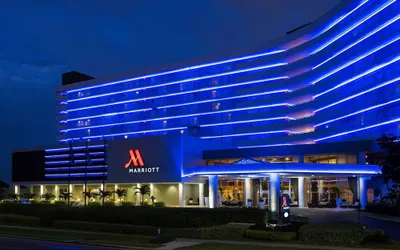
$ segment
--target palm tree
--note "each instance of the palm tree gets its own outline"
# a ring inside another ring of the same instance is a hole
[[[144,185],[140,187],[138,187],[136,188],[137,192],[136,190],[135,195],[138,194],[142,195],[141,196],[142,204],[144,203],[144,195],[149,195],[150,197],[151,192],[150,187],[148,185]]]
[[[69,197],[70,199],[73,198],[73,194],[72,193],[64,192],[59,195],[59,199],[62,200],[67,201]]]
[[[118,198],[120,199],[120,203],[122,203],[122,202],[121,198],[124,197],[126,197],[127,193],[128,192],[124,189],[118,189],[113,193],[117,194]]]
[[[0,199],[2,198],[5,190],[9,188],[9,184],[1,180],[0,181]]]
[[[10,199],[17,200],[19,200],[17,199],[21,196],[17,194],[10,194],[8,195]]]
[[[98,194],[96,193],[86,192],[81,193],[90,201],[90,199],[97,197]]]
[[[156,198],[153,194],[150,198],[152,202],[153,206],[155,203]]]
[[[46,193],[42,195],[41,198],[42,198],[47,201],[48,201],[55,198],[55,195],[54,195],[50,193]]]
[[[37,195],[30,193],[25,193],[24,196],[24,198],[30,200],[38,198],[37,197]]]
[[[105,190],[106,191],[102,190],[99,190],[98,196],[99,195],[101,197],[102,203],[104,206],[104,201],[106,197],[108,197],[112,195],[112,192]]]

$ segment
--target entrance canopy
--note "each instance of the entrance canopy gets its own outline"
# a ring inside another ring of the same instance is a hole
[[[183,170],[183,177],[214,175],[256,175],[276,173],[287,175],[329,175],[333,174],[338,175],[376,175],[381,173],[381,168],[377,165],[338,164],[326,164],[304,163],[268,163],[247,158],[245,158],[231,164],[204,166],[196,166],[196,167]]]

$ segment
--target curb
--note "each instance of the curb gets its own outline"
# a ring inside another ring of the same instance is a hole
[[[388,221],[400,223],[400,219],[386,218],[372,215],[366,214],[363,215],[363,216],[375,219],[383,220]]]

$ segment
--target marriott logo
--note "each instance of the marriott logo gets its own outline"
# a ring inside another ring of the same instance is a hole
[[[159,172],[159,167],[145,167],[145,165],[143,159],[139,150],[137,149],[133,150],[131,148],[128,152],[129,156],[129,159],[125,165],[124,168],[129,169],[129,173],[150,173]]]

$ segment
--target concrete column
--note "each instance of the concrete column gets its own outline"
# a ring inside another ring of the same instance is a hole
[[[361,165],[365,165],[366,163],[366,156],[365,152],[359,152],[358,155],[357,164]]]
[[[322,199],[324,191],[323,193],[323,180],[319,180],[318,183],[318,197],[319,201]]]
[[[150,197],[154,195],[154,185],[152,182],[150,185]]]
[[[201,183],[199,185],[199,205],[200,207],[204,207],[204,185],[205,184]]]
[[[185,200],[184,187],[184,183],[182,182],[178,184],[178,188],[179,200],[179,205],[180,207],[184,207],[185,205]]]
[[[270,175],[270,204],[271,212],[274,213],[278,213],[279,211],[279,206],[280,186],[280,175],[277,173],[273,173],[271,174]]]
[[[70,184],[69,191],[70,194],[73,194],[73,186],[74,185]]]
[[[367,182],[368,178],[366,177],[359,177],[359,181],[360,199],[360,207],[361,209],[365,209],[368,201],[367,194]]]
[[[304,208],[305,206],[305,196],[304,181],[304,177],[298,177],[298,200],[299,208]]]
[[[40,199],[41,197],[44,193],[44,185],[40,185]]]
[[[54,190],[55,200],[59,200],[60,193],[59,192],[59,186],[57,185],[56,184]]]
[[[218,205],[218,176],[216,175],[212,176],[209,176],[209,204],[210,208],[216,208]]]
[[[305,156],[301,155],[296,156],[298,157],[298,163],[304,163],[304,157]]]
[[[14,185],[14,194],[19,195],[20,195],[20,186],[18,185]]]
[[[247,206],[247,200],[250,199],[251,199],[251,179],[249,178],[245,178],[245,188],[244,186],[245,192],[245,201],[244,201]],[[255,203],[259,201],[253,201],[253,205],[256,204],[258,203]]]
[[[135,196],[135,200],[136,204],[140,204],[141,202],[141,197],[140,193],[137,193]],[[140,188],[141,186],[142,185],[138,183],[136,186],[136,188]],[[134,192],[139,191],[138,189],[134,189]]]

